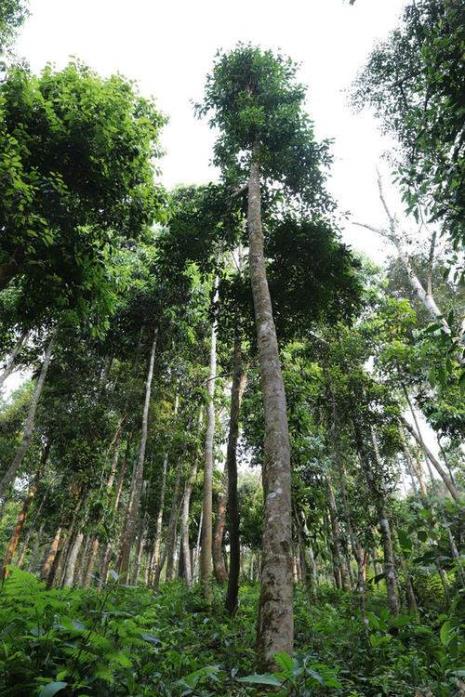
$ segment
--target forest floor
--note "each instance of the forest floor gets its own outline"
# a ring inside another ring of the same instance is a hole
[[[456,602],[452,616],[441,613],[441,597],[431,592],[430,609],[418,620],[406,614],[390,620],[384,608],[385,602],[380,590],[371,594],[366,621],[360,616],[354,595],[337,592],[330,588],[320,589],[318,600],[310,603],[303,589],[297,589],[295,608],[296,634],[296,657],[279,657],[280,671],[274,675],[255,676],[254,640],[258,587],[242,586],[239,610],[233,619],[223,611],[223,591],[217,587],[212,610],[207,612],[197,589],[188,590],[179,582],[164,585],[158,593],[142,588],[123,587],[116,581],[101,592],[89,589],[47,590],[41,582],[26,572],[13,570],[0,591],[0,695],[11,697],[54,697],[165,697],[229,695],[239,697],[273,694],[303,697],[312,695],[441,697],[462,694],[461,677],[465,675],[465,644],[460,640],[461,609]]]

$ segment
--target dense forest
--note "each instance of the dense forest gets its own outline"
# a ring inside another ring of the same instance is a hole
[[[382,266],[351,249],[342,238],[346,218],[329,190],[333,143],[316,137],[307,90],[299,79],[299,66],[284,54],[244,42],[213,57],[202,99],[192,108],[212,129],[217,180],[167,189],[160,178],[161,136],[168,116],[130,80],[118,75],[103,77],[76,59],[60,70],[50,65],[37,75],[15,52],[15,38],[29,11],[24,0],[0,0],[0,695],[15,697],[117,697],[246,696],[445,697],[465,694],[465,0],[408,0],[395,30],[374,47],[347,92],[355,114],[368,109],[393,144],[376,182],[385,225],[358,220],[359,229],[385,240],[390,252]]]

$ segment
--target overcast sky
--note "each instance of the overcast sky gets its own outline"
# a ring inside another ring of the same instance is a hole
[[[192,102],[202,97],[204,81],[217,48],[232,48],[237,41],[251,41],[267,48],[279,48],[301,64],[300,78],[309,88],[308,107],[319,137],[334,138],[334,163],[330,187],[342,210],[350,210],[354,220],[382,224],[383,218],[376,191],[375,168],[388,144],[380,135],[376,122],[370,114],[354,114],[349,106],[346,91],[376,41],[384,38],[397,22],[406,0],[358,0],[353,7],[343,0],[187,0],[31,0],[31,15],[18,39],[17,50],[38,72],[48,61],[62,67],[71,56],[76,56],[104,75],[117,72],[137,81],[143,94],[154,96],[160,108],[170,118],[162,140],[166,153],[162,163],[163,181],[169,186],[180,183],[203,183],[216,176],[209,163],[212,149],[212,136],[206,124],[193,118]],[[371,234],[348,224],[344,236],[354,247],[380,260],[384,245]]]

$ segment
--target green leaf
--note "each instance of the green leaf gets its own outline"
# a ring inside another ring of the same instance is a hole
[[[236,679],[240,682],[244,683],[257,684],[270,685],[280,687],[283,683],[274,675],[270,673],[266,674],[254,674]]]
[[[398,533],[398,537],[400,545],[403,550],[409,551],[411,550],[413,545],[411,539],[408,535],[404,530],[399,530]]]
[[[56,681],[44,686],[39,693],[39,697],[52,697],[59,692],[67,687],[69,683],[60,681]]]
[[[440,639],[443,646],[447,647],[450,643],[454,637],[455,631],[450,622],[451,621],[445,621],[440,630]]]
[[[285,652],[279,652],[274,655],[274,659],[278,667],[284,672],[288,675],[291,676],[296,665],[296,661],[288,654]]]

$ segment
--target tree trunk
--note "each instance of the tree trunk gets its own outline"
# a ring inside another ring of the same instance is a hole
[[[11,563],[15,554],[27,516],[30,507],[37,491],[37,479],[30,487],[27,495],[25,499],[21,510],[18,516],[14,530],[7,547],[3,561],[0,567],[0,578],[4,579],[7,573],[7,568]]]
[[[361,428],[356,418],[353,418],[353,422],[357,448],[365,478],[377,512],[378,522],[383,546],[384,570],[389,611],[393,615],[399,614],[399,602],[396,569],[390,526],[385,507],[385,501],[384,486],[382,482],[378,482],[377,478],[382,470],[375,433],[370,425],[371,448],[372,458],[368,453],[363,437]]]
[[[227,509],[227,518],[230,547],[228,587],[226,598],[226,608],[231,616],[237,611],[240,571],[240,517],[238,497],[237,446],[239,435],[239,423],[241,403],[246,384],[246,375],[243,364],[241,341],[240,336],[237,332],[234,343],[233,356],[233,377],[231,391],[229,430],[225,469],[227,473],[228,492]]]
[[[0,376],[0,389],[2,388],[5,381],[15,369],[15,363],[19,353],[21,350],[28,336],[29,332],[28,330],[24,330],[19,337],[10,355]]]
[[[228,580],[228,575],[224,559],[223,550],[223,540],[226,522],[227,490],[227,471],[225,467],[222,480],[222,489],[219,493],[218,497],[217,512],[213,537],[212,550],[214,574],[218,583],[223,584]]]
[[[160,568],[160,555],[162,531],[164,510],[166,490],[166,484],[168,461],[168,456],[166,453],[163,460],[162,477],[159,507],[156,524],[155,534],[152,553],[150,561],[150,576],[149,581],[152,585],[155,579],[159,579],[161,569]]]
[[[387,590],[388,601],[388,605],[391,615],[399,615],[400,607],[395,558],[390,523],[384,505],[384,495],[376,496],[376,501],[380,528],[383,546],[384,566],[384,572]],[[382,465],[375,433],[371,426],[370,431],[374,457],[374,461],[377,467],[378,471],[382,471]]]
[[[391,531],[389,521],[383,508],[379,509],[379,524],[383,546],[384,566],[384,574],[387,588],[388,604],[389,610],[392,615],[398,615],[400,610],[397,583],[397,578],[394,551],[393,550]]]
[[[81,553],[79,561],[76,575],[74,580],[74,584],[79,587],[82,587],[84,584],[85,575],[87,570],[91,551],[91,535],[85,535]]]
[[[200,572],[203,596],[208,606],[212,603],[212,500],[214,453],[215,413],[214,395],[215,391],[217,364],[216,348],[217,340],[217,324],[215,319],[212,325],[211,332],[210,363],[207,390],[207,421],[205,439],[205,450],[203,496],[203,520],[201,540],[200,565]],[[216,289],[214,303],[217,299],[217,292],[218,278],[215,282]]]
[[[261,666],[271,669],[274,665],[274,655],[278,652],[293,653],[293,592],[292,569],[291,482],[290,450],[285,389],[281,369],[278,345],[266,272],[261,214],[261,192],[258,148],[254,146],[248,185],[248,207],[249,259],[256,328],[265,420],[264,459],[263,466],[264,510],[263,556],[261,570],[261,587],[257,633],[257,650]]]
[[[93,572],[100,544],[98,537],[94,537],[91,542],[89,554],[87,562],[87,566],[84,572],[83,577],[83,587],[88,587],[91,585]]]
[[[440,476],[449,492],[452,498],[456,501],[460,501],[460,494],[450,478],[443,468],[441,464],[433,454],[424,441],[420,433],[413,428],[404,417],[401,417],[402,423],[408,431],[420,446],[423,451]]]
[[[203,511],[202,509],[200,516],[198,532],[195,550],[194,551],[192,568],[193,566],[193,579],[198,579],[200,574],[199,565],[200,567],[200,556],[201,536],[203,524]]]
[[[36,412],[45,381],[51,358],[54,339],[52,335],[45,352],[40,373],[35,388],[29,408],[24,428],[23,436],[21,444],[18,449],[12,462],[0,482],[0,498],[4,498],[6,490],[14,479],[20,467],[24,457],[33,438]]]
[[[67,558],[63,582],[63,587],[72,587],[76,573],[76,562],[84,539],[84,535],[82,532],[78,532],[74,539]]]
[[[171,508],[167,531],[165,549],[162,561],[160,565],[160,573],[163,567],[165,558],[167,563],[166,574],[166,581],[172,581],[174,577],[175,565],[175,558],[177,531],[177,525],[179,517],[179,503],[181,488],[181,481],[182,467],[178,464]]]
[[[336,567],[336,575],[339,580],[340,584],[342,590],[346,591],[350,590],[350,584],[348,580],[348,573],[341,548],[341,540],[342,538],[336,501],[332,485],[328,476],[327,480],[328,496],[331,529],[333,540],[333,551],[334,563]]]
[[[192,586],[193,577],[191,559],[189,527],[189,522],[190,504],[193,488],[195,484],[197,476],[197,461],[194,457],[194,459],[189,476],[185,486],[182,504],[180,532],[184,579],[188,587]],[[202,414],[202,410],[200,410],[199,422],[201,422]]]
[[[47,441],[42,451],[39,465],[28,491],[21,510],[18,516],[15,528],[11,537],[2,563],[0,566],[0,579],[5,576],[7,566],[12,563],[15,554],[22,534],[29,510],[37,492],[40,477],[47,462],[50,450],[50,443]],[[45,500],[45,497],[43,497],[38,512],[39,514]],[[27,541],[23,553],[25,554],[27,550]]]
[[[148,420],[153,377],[155,356],[158,334],[158,327],[156,327],[154,333],[150,356],[146,385],[145,398],[142,421],[141,436],[138,459],[135,468],[133,483],[125,528],[123,532],[118,568],[121,579],[123,583],[127,583],[128,579],[129,563],[131,548],[134,541],[140,507],[143,486],[145,453],[148,431]]]
[[[58,551],[60,542],[62,535],[62,528],[60,525],[57,529],[54,537],[51,544],[47,555],[42,566],[41,573],[41,577],[44,581],[48,579],[56,556]]]

